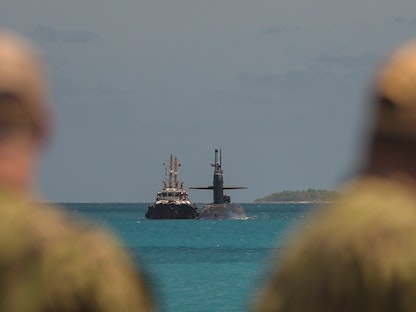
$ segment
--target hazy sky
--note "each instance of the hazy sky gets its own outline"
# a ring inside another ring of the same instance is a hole
[[[416,35],[416,4],[414,0],[250,0],[75,0],[67,1],[45,0],[2,0],[0,7],[1,25],[29,36],[43,51],[50,73],[53,98],[56,108],[55,135],[43,161],[39,177],[40,188],[45,197],[55,201],[130,202],[152,201],[162,184],[164,170],[161,164],[172,153],[182,160],[181,178],[187,186],[212,184],[214,148],[222,148],[225,184],[249,186],[247,190],[228,191],[234,202],[248,202],[277,191],[313,188],[334,190],[357,170],[366,109],[363,104],[373,70],[384,55],[398,44]],[[213,194],[202,190],[190,190],[191,200],[198,202],[210,201]]]

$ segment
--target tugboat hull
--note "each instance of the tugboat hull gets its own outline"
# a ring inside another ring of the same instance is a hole
[[[145,216],[148,219],[198,219],[197,207],[195,205],[183,204],[178,204],[172,203],[170,204],[154,204],[148,207],[148,210]]]
[[[182,182],[178,181],[179,168],[181,165],[178,159],[171,154],[170,153],[169,162],[169,167],[165,169],[165,178],[163,181],[163,188],[157,193],[155,202],[149,206],[145,216],[148,219],[194,219],[198,218],[197,207],[195,204],[190,201],[188,192],[186,190]],[[167,165],[164,161],[163,165]]]

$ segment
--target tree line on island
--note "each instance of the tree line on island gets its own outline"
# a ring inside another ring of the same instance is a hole
[[[307,189],[309,190],[297,191],[287,191],[277,192],[267,196],[254,200],[255,203],[276,202],[330,202],[339,200],[341,193],[336,191],[330,190],[325,190]]]

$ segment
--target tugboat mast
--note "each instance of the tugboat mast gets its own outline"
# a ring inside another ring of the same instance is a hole
[[[163,187],[172,188],[177,188],[179,184],[178,181],[178,176],[179,170],[178,172],[179,163],[178,158],[175,156],[174,158],[172,154],[170,154],[169,163],[169,167],[165,169],[169,173],[164,175],[169,177],[166,185],[166,180],[164,180],[163,185]],[[165,162],[161,163],[165,165]]]
[[[175,155],[174,160],[174,187],[177,188],[178,188],[179,184],[178,181],[178,174],[179,172],[178,167],[179,163],[177,158]]]

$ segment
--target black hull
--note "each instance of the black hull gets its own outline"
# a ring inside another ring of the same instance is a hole
[[[169,204],[154,204],[148,207],[148,210],[144,216],[148,219],[198,219],[197,206],[190,204],[182,204],[178,205],[173,203]]]
[[[232,203],[225,203],[223,204],[208,204],[204,206],[199,214],[199,219],[205,219],[226,220],[241,220],[248,219],[244,209],[240,204]]]

